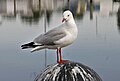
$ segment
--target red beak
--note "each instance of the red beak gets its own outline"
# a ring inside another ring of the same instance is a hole
[[[67,19],[63,18],[62,21],[62,23]]]

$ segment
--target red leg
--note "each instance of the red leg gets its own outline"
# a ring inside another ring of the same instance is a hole
[[[59,48],[60,60],[61,61],[62,61],[62,57],[61,48]]]
[[[63,60],[62,57],[62,53],[61,48],[57,49],[59,50],[60,57],[60,61],[57,63],[61,63],[68,62],[68,60]]]

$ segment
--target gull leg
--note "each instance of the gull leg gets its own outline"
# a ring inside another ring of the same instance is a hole
[[[60,61],[57,63],[61,63],[68,62],[68,60],[63,60],[62,57],[62,53],[61,48],[57,49],[59,50],[60,57]]]
[[[59,48],[60,59],[60,63],[62,61],[62,57],[61,48]]]

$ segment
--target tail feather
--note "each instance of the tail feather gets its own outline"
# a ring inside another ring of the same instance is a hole
[[[45,46],[38,46],[34,48],[30,51],[32,52],[40,50],[45,48]]]

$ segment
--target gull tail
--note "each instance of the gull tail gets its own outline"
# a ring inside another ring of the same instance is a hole
[[[31,50],[31,53],[36,51],[46,48],[43,46],[38,46],[36,47]]]
[[[31,52],[37,51],[45,48],[44,46],[39,44],[40,45],[38,45],[33,42],[32,42],[25,44],[21,45],[22,49],[32,48]]]

